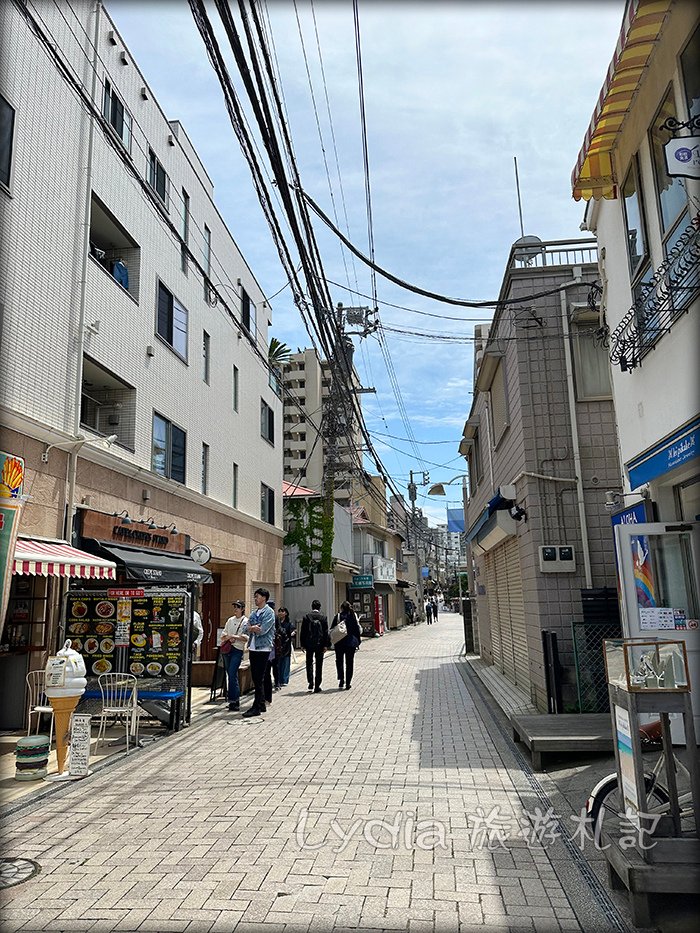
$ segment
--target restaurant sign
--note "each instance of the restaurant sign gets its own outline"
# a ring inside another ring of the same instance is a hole
[[[119,516],[91,510],[82,510],[81,534],[83,538],[152,550],[183,554],[189,549],[189,536],[181,533],[172,534],[165,528],[149,529],[149,521],[130,520],[126,525]]]

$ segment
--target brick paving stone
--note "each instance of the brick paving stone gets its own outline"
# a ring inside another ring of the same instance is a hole
[[[93,930],[97,933],[224,933],[332,933],[406,930],[411,933],[450,933],[478,928],[553,933],[580,928],[575,913],[557,877],[547,847],[529,846],[516,834],[523,817],[514,781],[454,662],[463,638],[460,619],[443,613],[436,629],[420,626],[364,643],[358,657],[352,707],[356,730],[342,726],[349,698],[329,688],[321,697],[308,697],[298,677],[262,720],[249,726],[224,713],[201,714],[200,725],[129,757],[128,761],[6,820],[0,840],[4,848],[37,859],[43,871],[24,885],[3,893],[0,903],[22,913],[25,929]],[[474,833],[474,815],[496,807],[515,827],[504,845],[485,848]],[[79,841],[64,821],[67,810],[82,828]],[[228,804],[232,788],[246,788],[234,807]]]

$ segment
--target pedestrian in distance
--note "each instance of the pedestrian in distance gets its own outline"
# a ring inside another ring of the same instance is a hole
[[[433,607],[429,598],[425,603],[426,620],[428,625],[432,625],[433,617]]]
[[[301,646],[305,652],[308,690],[317,693],[322,692],[322,672],[324,655],[330,646],[327,616],[321,612],[321,602],[313,599],[311,611],[303,617],[300,638]]]
[[[334,642],[337,672],[340,689],[350,690],[354,671],[354,662],[355,652],[359,649],[361,641],[361,630],[356,615],[348,601],[344,601],[331,624],[331,632],[343,623],[346,630],[345,636]]]
[[[284,688],[289,682],[293,639],[296,633],[296,625],[291,621],[288,609],[284,607],[280,607],[277,611],[277,629],[278,633],[277,638],[279,645],[276,644],[276,653],[278,653],[278,666],[279,686]]]
[[[433,597],[432,601],[433,613],[433,620],[436,624],[438,620],[438,615],[439,609],[437,597]]]
[[[266,711],[265,682],[266,672],[269,677],[269,656],[273,645],[275,622],[275,612],[267,603],[270,595],[268,590],[262,587],[257,589],[254,594],[255,609],[251,613],[245,628],[245,633],[249,635],[249,641],[248,645],[251,675],[254,684],[255,694],[253,705],[244,713],[242,717],[252,717],[257,716]]]
[[[244,655],[245,648],[249,638],[245,633],[245,627],[248,620],[244,614],[245,604],[243,600],[235,600],[232,604],[233,615],[228,619],[224,627],[220,649],[227,672],[229,711],[239,711],[240,704],[239,668]]]
[[[276,643],[277,633],[277,625],[276,606],[274,601],[270,599],[267,606],[272,609],[275,614],[275,626],[273,632],[273,638],[272,647],[268,656],[268,663],[266,668],[263,682],[265,699],[267,705],[272,704],[273,684],[273,672],[277,680],[276,666],[277,667]]]

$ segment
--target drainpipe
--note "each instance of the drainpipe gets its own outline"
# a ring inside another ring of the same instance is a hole
[[[85,174],[85,200],[83,222],[83,247],[76,346],[76,374],[72,433],[75,438],[79,435],[82,389],[84,341],[88,261],[90,245],[90,228],[94,134],[95,116],[88,112],[89,121],[87,155]],[[70,451],[68,467],[68,493],[64,518],[63,537],[72,544],[72,529],[79,447]],[[97,78],[97,62],[101,0],[96,1],[94,11],[95,19],[93,41],[93,51],[90,66],[92,72],[91,93],[92,102],[96,102]]]
[[[586,587],[592,589],[592,578],[590,552],[586,517],[576,409],[575,393],[567,302],[567,293],[564,287],[560,293],[561,312],[564,341],[564,351],[568,401],[572,432],[572,444],[576,482],[577,497]],[[572,284],[578,284],[581,280],[580,271],[575,270],[575,280]]]

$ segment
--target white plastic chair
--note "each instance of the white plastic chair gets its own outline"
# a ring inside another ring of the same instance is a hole
[[[44,692],[45,670],[36,670],[27,674],[26,679],[28,698],[27,709],[28,713],[27,728],[27,736],[31,730],[31,717],[36,714],[37,718],[36,727],[36,733],[38,734],[42,714],[50,715],[49,747],[50,749],[53,735],[54,712]]]
[[[134,738],[135,744],[138,745],[138,732],[141,710],[138,705],[137,679],[134,675],[117,673],[105,673],[98,676],[98,683],[102,696],[102,707],[96,744],[98,749],[101,741],[104,745],[107,720],[110,718],[123,720],[126,731],[126,751],[129,752],[129,741],[130,735]]]

